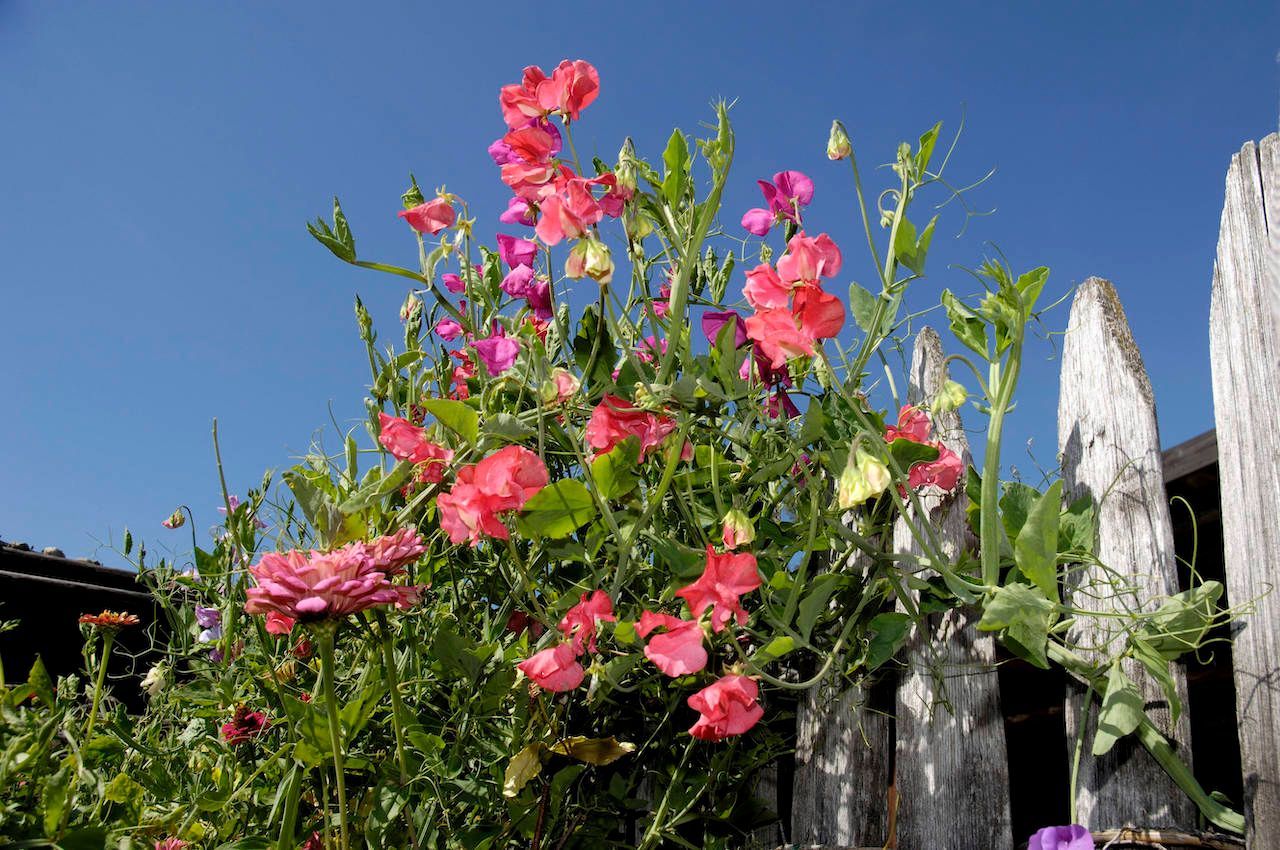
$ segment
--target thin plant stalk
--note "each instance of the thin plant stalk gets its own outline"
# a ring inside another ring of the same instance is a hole
[[[340,836],[339,850],[349,850],[349,831],[343,760],[343,753],[335,683],[334,643],[335,637],[335,630],[332,624],[318,630],[321,659],[321,669],[335,773],[336,789],[339,808]]]
[[[82,739],[87,741],[93,730],[101,699],[102,692],[104,687],[108,662],[115,638],[114,630],[106,629],[103,633],[103,646],[93,694],[90,712]]]

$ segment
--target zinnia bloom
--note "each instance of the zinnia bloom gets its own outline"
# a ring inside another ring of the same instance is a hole
[[[456,212],[448,201],[442,198],[435,198],[430,201],[398,212],[398,216],[405,219],[415,231],[435,235],[454,224],[456,220]]]
[[[87,614],[81,615],[77,621],[81,624],[85,624],[97,629],[117,631],[122,628],[140,625],[140,617],[124,612],[114,612],[105,610],[95,615]]]
[[[708,654],[703,644],[705,636],[701,624],[696,620],[685,620],[671,615],[647,611],[643,611],[635,629],[640,638],[647,638],[654,630],[661,628],[666,631],[649,639],[644,651],[645,656],[666,675],[676,677],[695,673],[705,668],[708,661]]]
[[[753,679],[739,675],[726,675],[712,684],[690,696],[687,701],[689,706],[700,713],[700,718],[689,730],[690,734],[699,739],[709,741],[719,741],[729,736],[743,734],[754,726],[763,715],[763,708],[756,702],[758,695],[758,685]]]
[[[585,670],[578,661],[571,644],[561,644],[541,651],[515,666],[540,687],[553,692],[561,692],[575,689],[580,685],[585,675]]]
[[[718,554],[708,545],[707,554],[707,563],[703,574],[696,582],[676,591],[676,595],[685,599],[694,618],[698,618],[708,608],[712,608],[711,624],[714,632],[722,631],[730,618],[736,618],[739,625],[746,624],[747,614],[740,604],[740,596],[756,589],[761,585],[755,557],[751,553]]]
[[[246,743],[264,734],[270,723],[263,712],[250,711],[246,706],[241,705],[236,708],[231,720],[223,724],[221,728],[221,734],[225,742],[231,745],[237,745]]]
[[[640,442],[640,455],[642,459],[651,449],[658,447],[677,427],[676,421],[669,417],[657,415],[639,408],[626,399],[607,394],[594,410],[586,428],[586,440],[597,455],[607,453],[630,436],[636,436]]]
[[[520,446],[511,445],[504,448],[473,465],[464,466],[458,471],[456,483],[451,491],[438,495],[437,503],[441,526],[455,545],[469,540],[473,547],[485,536],[508,540],[509,534],[499,515],[522,509],[526,501],[550,482],[545,464],[536,454]]]

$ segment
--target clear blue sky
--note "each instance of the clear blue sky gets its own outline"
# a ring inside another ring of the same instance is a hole
[[[396,335],[403,288],[393,279],[344,266],[311,241],[302,226],[341,195],[363,255],[412,266],[414,244],[394,215],[410,169],[428,189],[446,183],[494,226],[506,196],[484,149],[502,130],[495,93],[527,64],[585,57],[599,67],[604,89],[575,134],[578,146],[611,160],[626,133],[654,160],[673,125],[696,131],[714,97],[737,98],[738,159],[725,210],[729,222],[759,201],[753,180],[787,167],[807,171],[818,182],[810,228],[828,230],[846,249],[845,281],[870,277],[852,216],[847,170],[823,157],[827,128],[835,116],[848,123],[863,162],[886,162],[895,142],[967,110],[968,129],[955,162],[957,180],[999,170],[972,200],[998,214],[975,222],[958,242],[954,217],[940,233],[926,286],[965,288],[967,278],[947,263],[975,264],[992,241],[1020,267],[1049,264],[1054,294],[1095,273],[1115,280],[1152,377],[1166,446],[1212,427],[1206,317],[1225,172],[1232,152],[1276,129],[1280,3],[889,4],[885,3],[560,3],[549,5],[478,3],[58,3],[0,0],[0,537],[87,555],[127,524],[157,548],[182,544],[158,525],[179,502],[195,507],[201,534],[218,519],[209,423],[219,417],[231,488],[240,492],[306,449],[314,430],[357,417],[367,373],[351,312],[359,291],[387,337]],[[1027,438],[1044,465],[1054,465],[1057,369],[1048,347],[1037,348],[1012,426],[1010,454],[1024,468]],[[1065,307],[1049,320],[1065,326]]]

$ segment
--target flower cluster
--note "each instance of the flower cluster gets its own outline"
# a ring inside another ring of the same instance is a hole
[[[539,687],[555,692],[569,691],[579,687],[585,676],[585,669],[578,659],[587,652],[595,653],[597,649],[596,634],[599,622],[615,622],[610,596],[601,589],[588,594],[582,594],[578,603],[571,607],[558,624],[558,628],[567,641],[540,651],[516,666]]]
[[[440,494],[437,499],[440,523],[454,544],[468,541],[474,547],[486,536],[503,540],[509,539],[509,531],[502,519],[502,515],[521,510],[529,499],[549,483],[549,476],[545,465],[538,455],[520,446],[512,445],[504,448],[475,464],[465,466],[458,470],[456,482],[450,491]]]

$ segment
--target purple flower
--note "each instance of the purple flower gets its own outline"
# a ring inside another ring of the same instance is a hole
[[[477,354],[483,362],[490,375],[497,376],[504,372],[512,366],[520,349],[520,343],[518,339],[506,335],[505,328],[498,323],[494,321],[493,330],[490,336],[476,341],[473,346]]]
[[[198,625],[202,628],[207,629],[219,626],[221,622],[221,614],[220,609],[195,605],[195,617]]]
[[[488,152],[495,165],[501,166],[510,163],[517,163],[521,161],[520,157],[514,153],[503,137],[496,140],[488,147]]]
[[[454,293],[461,293],[465,291],[465,284],[459,275],[455,273],[446,273],[441,276],[441,281],[449,292]]]
[[[1039,830],[1029,839],[1028,850],[1093,850],[1095,845],[1090,833],[1084,826],[1074,825],[1046,827]]]
[[[237,495],[229,495],[227,499],[232,515],[236,512],[241,503]],[[253,516],[253,523],[256,528],[263,529],[267,528],[267,525],[257,517]],[[226,506],[217,508],[217,511],[225,515],[228,513]]]
[[[747,330],[744,322],[736,311],[729,311],[717,312],[713,311],[704,313],[701,320],[704,335],[712,345],[716,344],[720,332],[724,325],[731,321],[736,323],[734,348],[744,345],[747,340]]]
[[[514,269],[520,266],[532,266],[537,252],[537,245],[530,240],[506,234],[497,234],[498,252],[501,259],[509,268]]]
[[[756,208],[746,211],[741,222],[743,227],[753,234],[759,236],[765,236],[774,223],[785,219],[800,224],[799,209],[810,204],[814,194],[814,184],[808,176],[798,171],[789,170],[776,173],[772,182],[761,180],[757,181],[767,204],[767,208]]]
[[[435,332],[442,338],[449,341],[454,340],[464,332],[462,325],[454,319],[450,317],[445,317],[438,322],[435,328]]]
[[[528,264],[518,264],[505,276],[500,285],[503,291],[515,298],[524,298],[528,296],[534,277],[534,272]]]
[[[530,307],[536,318],[543,321],[550,320],[553,314],[549,282],[543,281],[538,281],[530,287],[526,295]]]
[[[499,217],[499,222],[510,224],[519,224],[534,227],[535,219],[527,201],[518,197],[514,197],[509,200],[507,209]]]

